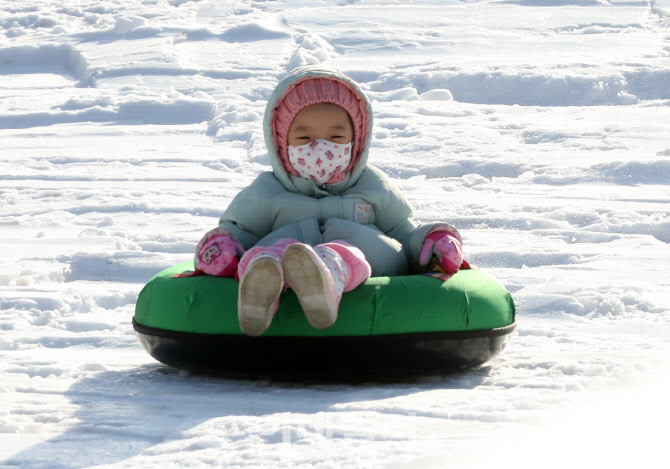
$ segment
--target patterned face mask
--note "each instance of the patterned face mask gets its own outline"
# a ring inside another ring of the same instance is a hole
[[[323,139],[317,139],[307,144],[299,146],[288,146],[289,161],[294,169],[298,172],[301,177],[312,180],[320,184],[333,183],[344,180],[344,172],[350,162],[353,143],[339,144]]]

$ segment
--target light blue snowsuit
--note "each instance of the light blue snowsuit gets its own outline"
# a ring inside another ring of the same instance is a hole
[[[319,66],[297,68],[279,83],[267,105],[264,121],[265,140],[273,170],[261,174],[235,197],[220,218],[219,225],[232,233],[247,250],[255,245],[268,246],[282,238],[294,238],[313,246],[339,239],[347,241],[362,250],[371,266],[373,276],[394,276],[420,272],[419,257],[425,235],[437,224],[445,226],[460,240],[458,231],[442,222],[418,225],[412,219],[411,207],[396,185],[379,169],[367,163],[372,131],[371,103],[356,83],[339,72]],[[342,182],[325,185],[288,173],[283,166],[272,138],[271,115],[278,101],[289,85],[305,76],[330,77],[349,83],[367,104],[367,111],[370,115],[368,135],[358,164]]]

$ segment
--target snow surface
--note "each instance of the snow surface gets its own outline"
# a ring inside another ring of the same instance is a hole
[[[526,0],[376,1],[0,0],[0,468],[145,467],[664,467],[669,411],[670,313],[670,0]],[[320,62],[334,65],[358,80],[374,100],[375,126],[371,161],[395,179],[412,203],[419,221],[448,220],[463,232],[467,259],[496,275],[515,295],[519,325],[508,347],[498,358],[477,370],[403,383],[305,384],[226,380],[191,375],[158,364],[140,348],[131,326],[134,304],[144,283],[159,270],[189,259],[201,234],[212,227],[232,197],[268,166],[260,122],[266,100],[278,79],[295,66]]]

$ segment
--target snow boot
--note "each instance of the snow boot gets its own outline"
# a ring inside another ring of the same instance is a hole
[[[324,329],[330,327],[335,323],[342,294],[348,279],[348,272],[347,267],[341,256],[334,250],[325,246],[312,247],[301,243],[295,243],[288,246],[283,253],[283,266],[287,284],[294,290],[309,323],[316,329]]]
[[[278,307],[280,296],[284,287],[284,278],[281,257],[272,252],[264,251],[256,254],[248,263],[241,277],[238,293],[238,316],[240,328],[244,334],[252,336],[261,336],[270,325]]]

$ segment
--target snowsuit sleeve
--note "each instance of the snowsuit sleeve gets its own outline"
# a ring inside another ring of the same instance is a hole
[[[412,219],[412,211],[411,206],[398,187],[381,171],[369,165],[368,169],[372,169],[379,178],[382,185],[384,195],[380,200],[375,210],[376,226],[387,235],[397,240],[402,244],[412,273],[417,273],[423,270],[419,264],[421,249],[426,236],[434,229],[441,229],[451,233],[461,241],[461,236],[457,229],[445,222],[437,222],[418,224]]]
[[[272,198],[286,190],[276,179],[271,172],[263,172],[252,183],[235,196],[220,218],[219,226],[228,230],[242,245],[246,249],[250,248],[271,231],[273,223],[271,204]]]

